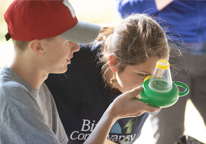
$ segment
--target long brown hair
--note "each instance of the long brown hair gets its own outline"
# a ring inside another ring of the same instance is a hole
[[[103,41],[101,49],[101,53],[99,58],[101,63],[103,63],[102,72],[103,77],[105,80],[107,75],[110,69],[109,67],[108,60],[109,55],[113,54],[117,57],[118,63],[117,68],[119,72],[123,71],[126,65],[137,65],[146,61],[151,57],[168,58],[170,49],[168,43],[165,33],[160,25],[153,19],[145,14],[135,14],[129,16],[117,24],[109,26],[103,27],[97,40],[101,40]]]

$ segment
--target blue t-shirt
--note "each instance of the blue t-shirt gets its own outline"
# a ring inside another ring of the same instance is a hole
[[[189,1],[185,0],[175,0],[173,1],[168,5],[164,8],[162,10],[158,11],[155,3],[155,0],[115,0],[116,2],[117,9],[122,18],[123,18],[133,13],[145,13],[152,16],[160,18],[162,19],[158,20],[158,21],[162,26],[167,28],[165,30],[170,38],[174,41],[182,40],[185,42],[193,42],[191,43],[198,42],[205,42],[206,40],[206,0],[193,0]]]
[[[102,78],[101,71],[102,65],[97,62],[99,62],[98,58],[99,50],[99,43],[92,45],[80,45],[80,52],[75,53],[70,65],[68,65],[68,69],[65,74],[55,75],[50,75],[46,81],[46,83],[52,94],[55,100],[59,114],[69,139],[69,144],[82,144],[86,139],[95,127],[97,123],[109,105],[118,95],[112,94],[106,86]],[[126,118],[118,120],[113,126],[107,138],[115,142],[123,141],[128,143],[132,143],[139,137],[144,123],[148,116],[148,112],[141,115],[141,116],[133,118]]]

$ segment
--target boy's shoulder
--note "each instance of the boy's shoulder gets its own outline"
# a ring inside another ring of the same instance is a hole
[[[19,116],[18,113],[21,113],[21,116],[26,117],[29,119],[32,119],[32,115],[30,114],[38,115],[42,118],[43,118],[41,112],[40,112],[38,104],[35,97],[31,91],[23,84],[16,79],[16,77],[13,77],[12,73],[11,73],[3,68],[3,72],[1,69],[0,74],[0,109],[2,109],[2,111],[0,111],[0,117],[2,117],[2,119],[1,118],[0,123],[2,123],[2,120],[8,120],[10,118],[14,117]]]
[[[18,89],[18,90],[20,89],[24,89],[24,86],[16,81],[14,77],[12,76],[12,72],[7,69],[8,68],[3,67],[3,69],[1,66],[0,71],[0,89],[4,91],[12,91]]]
[[[34,103],[36,103],[33,94],[22,82],[15,77],[12,71],[7,68],[2,68],[0,71],[0,103],[2,102],[6,102],[8,104],[18,103],[19,102],[23,104]]]

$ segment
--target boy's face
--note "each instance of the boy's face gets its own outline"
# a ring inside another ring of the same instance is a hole
[[[78,44],[61,38],[59,37],[55,37],[54,39],[47,41],[49,40],[43,40],[42,43],[43,48],[45,49],[44,54],[44,66],[48,73],[63,73],[67,71],[67,65],[71,63],[71,60],[69,60],[73,57],[73,53],[79,51],[79,49],[80,49]]]

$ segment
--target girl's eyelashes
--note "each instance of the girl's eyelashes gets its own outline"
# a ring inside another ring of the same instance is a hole
[[[148,76],[150,74],[146,74],[138,73],[139,76],[144,77]]]

